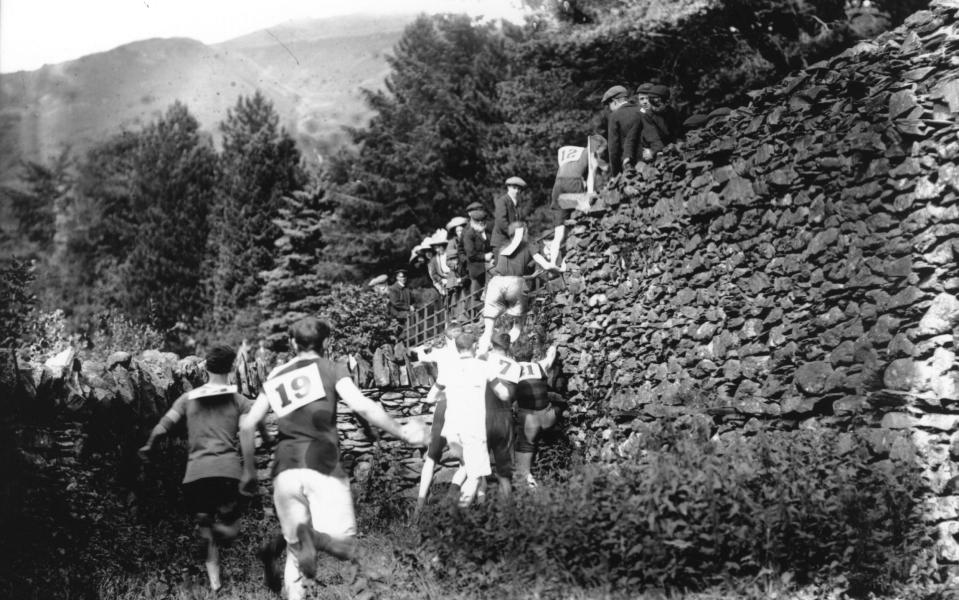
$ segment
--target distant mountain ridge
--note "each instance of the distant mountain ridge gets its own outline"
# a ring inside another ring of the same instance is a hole
[[[347,141],[341,127],[361,125],[371,116],[361,97],[360,88],[380,89],[389,70],[385,58],[415,15],[355,15],[344,17],[290,21],[211,46],[189,38],[147,39],[40,69],[0,75],[0,178],[9,179],[19,160],[46,160],[68,146],[78,155],[97,142],[124,129],[136,129],[159,117],[176,99],[186,104],[205,130],[219,140],[218,124],[241,95],[251,95],[258,89],[273,101],[283,124],[299,142],[308,159],[319,162],[324,154]]]

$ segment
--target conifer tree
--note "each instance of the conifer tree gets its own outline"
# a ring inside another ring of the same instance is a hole
[[[214,197],[217,174],[217,159],[210,140],[201,136],[198,123],[183,104],[177,102],[172,105],[164,116],[144,129],[139,135],[133,162],[133,209],[135,217],[135,238],[122,268],[121,285],[117,291],[120,304],[128,315],[161,329],[168,328],[179,322],[191,322],[203,313],[202,272],[208,233],[208,213]]]
[[[214,211],[211,215],[210,253],[213,258],[211,269],[212,321],[218,326],[232,325],[245,331],[254,329],[259,319],[256,301],[261,284],[260,272],[272,268],[273,243],[281,234],[273,220],[278,217],[283,197],[303,187],[306,178],[300,163],[300,154],[292,137],[279,126],[279,118],[272,104],[259,91],[253,96],[240,98],[220,127],[224,137],[220,163],[222,175]]]
[[[385,298],[369,287],[342,282],[351,273],[341,265],[342,242],[345,236],[340,212],[342,199],[337,193],[315,186],[305,191],[296,191],[285,198],[274,223],[281,233],[275,242],[276,250],[272,269],[261,273],[264,282],[259,298],[264,318],[259,327],[260,332],[275,349],[285,348],[288,326],[300,318],[310,315],[328,319],[337,331],[333,348],[336,354],[359,353],[369,358],[377,346],[390,340],[390,323],[385,310]]]

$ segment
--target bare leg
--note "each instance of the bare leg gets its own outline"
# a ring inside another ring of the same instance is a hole
[[[219,590],[221,586],[219,558],[218,555],[218,550],[213,538],[213,533],[210,527],[204,526],[199,527],[199,534],[205,541],[206,550],[205,565],[211,589],[215,591]]]
[[[425,505],[428,498],[429,492],[435,469],[435,461],[426,456],[421,470],[419,487],[416,507],[413,516],[414,520],[418,517]]]

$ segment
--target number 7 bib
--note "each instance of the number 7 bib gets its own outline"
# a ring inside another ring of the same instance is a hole
[[[264,384],[264,391],[271,407],[278,417],[283,417],[307,404],[325,398],[325,391],[318,368],[314,365],[310,364],[271,379]]]

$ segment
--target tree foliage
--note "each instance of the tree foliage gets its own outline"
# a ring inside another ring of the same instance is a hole
[[[162,118],[146,127],[139,135],[133,162],[133,191],[132,204],[135,235],[132,246],[122,265],[120,276],[121,285],[117,292],[119,304],[128,315],[162,329],[193,319],[203,311],[202,266],[207,242],[209,209],[214,197],[217,174],[217,158],[209,141],[200,135],[198,123],[182,103],[174,103]]]
[[[298,191],[285,198],[279,217],[273,221],[282,233],[275,243],[277,251],[273,269],[261,273],[264,283],[259,299],[264,317],[260,325],[260,332],[274,349],[284,349],[287,341],[286,331],[293,322],[306,316],[317,316],[328,319],[334,327],[333,351],[339,355],[358,352],[369,359],[376,347],[389,340],[391,332],[384,308],[386,299],[370,287],[341,282],[344,267],[338,260],[337,248],[342,237],[341,199],[321,187],[316,187],[307,191]]]
[[[0,192],[9,199],[12,212],[15,218],[18,234],[35,245],[39,254],[49,251],[53,241],[55,230],[56,207],[72,184],[71,159],[69,152],[66,148],[49,164],[34,162],[26,162],[22,164],[17,186],[4,186]]]
[[[303,187],[306,176],[300,164],[300,154],[292,137],[279,126],[279,118],[271,102],[258,92],[251,97],[241,97],[220,126],[224,137],[220,163],[222,172],[215,208],[211,215],[210,253],[214,258],[211,267],[212,275],[209,281],[213,306],[212,319],[216,326],[232,325],[244,329],[256,328],[256,301],[262,281],[258,273],[272,267],[273,244],[280,232],[274,222],[285,196]]]

